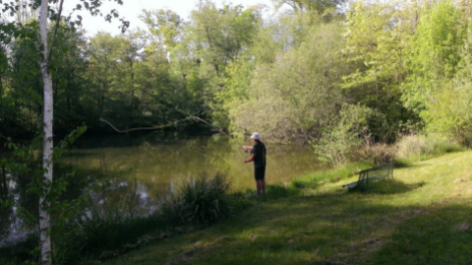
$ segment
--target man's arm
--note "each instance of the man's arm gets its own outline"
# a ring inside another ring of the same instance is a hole
[[[244,150],[252,150],[253,146],[242,146]]]
[[[247,163],[250,162],[254,160],[255,155],[253,152],[250,157],[250,158],[247,159],[243,162]]]
[[[251,149],[251,154],[250,158],[245,160],[245,164],[246,163],[253,161],[254,161],[254,159],[256,156],[256,154],[258,150],[258,146],[257,145],[252,148]]]

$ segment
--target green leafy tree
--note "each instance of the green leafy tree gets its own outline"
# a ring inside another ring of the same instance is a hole
[[[405,129],[402,125],[412,121],[417,122],[418,118],[404,107],[401,100],[402,94],[401,86],[407,77],[408,72],[405,65],[408,58],[409,40],[414,36],[415,21],[411,19],[417,9],[415,5],[402,1],[391,1],[376,3],[361,0],[355,2],[346,17],[346,46],[343,50],[350,69],[347,75],[345,75],[343,87],[348,97],[353,98],[355,102],[381,113],[385,120],[381,121],[374,120],[370,122],[370,130],[377,139],[386,141],[394,139],[398,133]]]
[[[411,38],[408,59],[405,65],[409,72],[405,82],[402,85],[404,105],[418,113],[423,111],[430,95],[435,92],[439,91],[444,84],[453,77],[457,70],[457,66],[460,60],[460,50],[464,41],[466,24],[462,22],[464,18],[463,15],[451,1],[439,1],[438,3],[424,10],[421,14],[421,20],[416,30],[414,38]]]
[[[321,14],[325,12],[327,10],[334,9],[338,7],[340,7],[347,1],[345,0],[273,0],[274,3],[279,7],[283,5],[287,5],[291,7],[295,10],[297,11],[302,10],[300,11],[307,10],[313,10]]]
[[[183,36],[183,29],[185,25],[185,21],[177,14],[170,10],[162,10],[158,10],[150,11],[144,10],[140,18],[144,22],[145,22],[151,35],[153,38],[151,43],[149,47],[151,51],[170,52],[182,40]]]
[[[184,25],[184,36],[178,45],[172,51],[170,56],[174,71],[174,76],[183,78],[183,82],[189,91],[197,91],[203,101],[202,108],[206,115],[214,118],[214,122],[223,127],[227,123],[227,115],[216,95],[223,90],[228,77],[227,66],[236,64],[246,56],[247,52],[253,44],[259,28],[260,16],[258,9],[251,8],[244,10],[242,6],[226,5],[222,8],[217,8],[212,1],[202,1],[192,13],[190,21]]]
[[[456,69],[456,72],[451,81],[444,83],[440,90],[430,93],[425,108],[423,112],[423,116],[428,125],[428,131],[433,132],[438,132],[447,136],[457,141],[463,145],[468,147],[472,146],[472,53],[472,32],[468,30],[466,39],[459,55],[461,59]]]
[[[249,131],[258,131],[264,135],[266,139],[284,142],[291,142],[295,141],[306,142],[319,137],[323,128],[330,124],[331,119],[338,111],[343,99],[340,87],[341,78],[345,70],[340,51],[343,44],[339,22],[329,24],[321,24],[317,27],[313,27],[306,41],[297,49],[293,49],[287,52],[281,52],[273,64],[257,66],[254,77],[248,89],[249,99],[239,101],[229,110],[233,128],[235,135],[241,135]]]

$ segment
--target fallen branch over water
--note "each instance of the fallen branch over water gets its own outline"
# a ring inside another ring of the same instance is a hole
[[[217,131],[229,137],[230,137],[222,128],[218,127],[199,117],[195,116],[189,116],[189,117],[179,120],[173,122],[168,124],[157,126],[149,127],[131,128],[133,129],[121,130],[117,129],[113,124],[106,120],[100,117],[100,121],[106,123],[116,131],[116,132],[121,133],[125,133],[133,131],[148,130],[156,130],[161,129],[172,126],[177,126],[178,123],[189,120],[193,119],[204,123],[212,127]]]

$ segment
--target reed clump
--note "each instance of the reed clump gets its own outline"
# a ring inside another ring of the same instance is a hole
[[[396,147],[394,146],[383,143],[379,143],[375,144],[368,141],[355,153],[355,157],[354,161],[367,161],[372,163],[376,165],[386,164],[395,161],[396,155]]]
[[[184,181],[178,190],[165,198],[161,199],[162,214],[172,223],[183,224],[197,224],[202,225],[214,223],[229,216],[232,208],[231,200],[228,194],[230,183],[225,175],[218,173],[212,180],[205,176],[200,177],[202,178]]]

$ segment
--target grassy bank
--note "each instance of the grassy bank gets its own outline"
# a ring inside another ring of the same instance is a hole
[[[373,185],[369,193],[348,193],[340,184],[354,181],[356,177],[342,178],[339,182],[316,180],[317,185],[295,185],[301,192],[276,199],[272,198],[260,202],[237,216],[206,229],[167,237],[163,235],[159,241],[122,256],[106,261],[106,265],[134,264],[292,264],[471,264],[469,259],[472,248],[472,220],[470,204],[472,200],[472,151],[446,155],[417,163],[409,167],[394,170],[394,181],[381,181]]]

